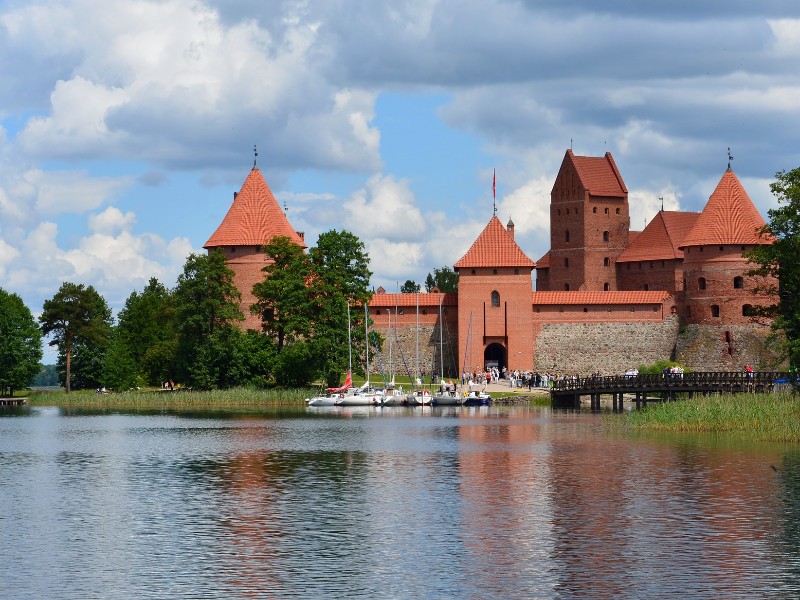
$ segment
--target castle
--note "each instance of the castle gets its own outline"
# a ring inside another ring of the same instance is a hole
[[[458,293],[390,294],[379,287],[368,308],[375,328],[395,344],[395,365],[383,367],[400,373],[444,373],[450,377],[491,366],[513,370],[567,373],[616,373],[637,365],[671,358],[697,370],[740,370],[745,363],[764,368],[777,366],[777,359],[767,344],[769,325],[754,321],[755,307],[773,303],[755,290],[766,282],[747,274],[751,267],[742,253],[769,240],[760,237],[758,231],[765,223],[729,164],[702,212],[660,211],[641,232],[630,230],[628,190],[610,152],[601,157],[576,156],[568,149],[555,180],[550,201],[550,250],[536,262],[527,256],[515,241],[513,221],[504,226],[495,214],[466,253],[452,265],[459,275]],[[253,284],[260,280],[267,259],[260,247],[275,235],[284,235],[305,248],[304,235],[293,230],[258,168],[254,166],[223,220],[204,247],[222,249],[241,292],[246,327],[258,329],[261,323],[249,313]]]

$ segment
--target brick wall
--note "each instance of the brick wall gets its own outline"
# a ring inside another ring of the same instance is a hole
[[[261,317],[251,315],[250,307],[256,300],[252,293],[252,286],[263,280],[264,276],[262,269],[271,262],[258,246],[233,246],[229,247],[221,247],[229,268],[234,271],[234,283],[242,295],[240,307],[246,320],[239,326],[243,329],[261,330]]]

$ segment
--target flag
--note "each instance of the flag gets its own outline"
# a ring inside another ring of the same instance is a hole
[[[493,170],[493,183],[492,181],[493,198],[497,199],[496,198],[496,172],[497,171]]]

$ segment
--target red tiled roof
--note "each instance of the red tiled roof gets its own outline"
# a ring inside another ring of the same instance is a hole
[[[550,252],[551,251],[547,251],[536,263],[536,269],[542,269],[549,268]]]
[[[458,302],[458,295],[454,293],[385,293],[383,294],[374,294],[369,304],[370,307],[402,307],[429,306],[439,306],[440,300],[443,306],[455,306]]]
[[[565,160],[571,160],[584,188],[592,195],[599,196],[624,197],[628,192],[620,173],[610,152],[606,152],[603,157],[575,156],[571,150],[567,150]]]
[[[454,265],[455,269],[474,267],[526,267],[531,268],[535,266],[534,261],[527,257],[495,215],[494,215],[485,228],[463,257]]]
[[[306,248],[306,245],[290,224],[258,168],[254,167],[249,174],[223,220],[203,247],[207,249],[220,246],[262,246],[276,236],[286,236],[299,246]]]
[[[672,295],[666,291],[533,291],[532,296],[533,305],[596,305],[623,304],[627,305],[634,304],[660,304]]]
[[[734,244],[751,245],[764,244],[765,240],[758,235],[758,229],[764,226],[765,222],[751,200],[733,171],[728,169],[724,174],[699,217],[680,244],[680,248],[692,246],[724,244]]]
[[[631,240],[627,248],[621,253],[616,262],[626,262],[683,258],[683,252],[679,249],[679,245],[692,227],[700,214],[695,212],[660,211],[650,222],[641,233]]]

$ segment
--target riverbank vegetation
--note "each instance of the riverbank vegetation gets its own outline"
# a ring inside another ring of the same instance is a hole
[[[307,398],[318,392],[312,388],[282,388],[262,389],[238,387],[224,390],[177,390],[145,389],[116,393],[99,393],[88,390],[74,391],[68,395],[63,391],[32,392],[27,398],[30,406],[53,406],[82,408],[135,409],[185,409],[222,410],[282,406],[304,406]]]
[[[650,404],[642,410],[626,413],[621,420],[609,419],[609,423],[625,428],[644,431],[715,433],[733,432],[743,434],[752,439],[762,441],[800,442],[800,395],[788,392],[781,393],[718,395]]]

